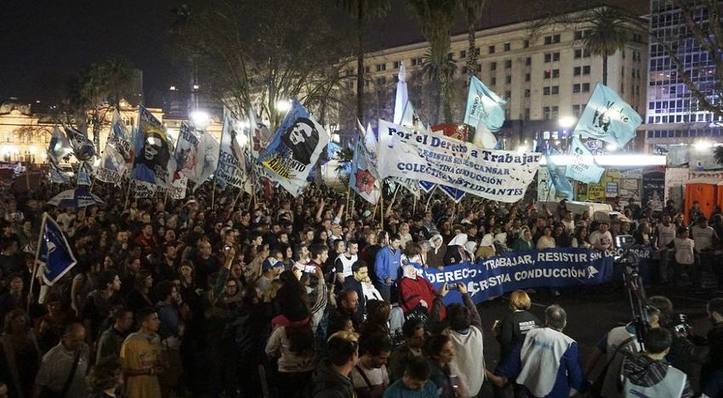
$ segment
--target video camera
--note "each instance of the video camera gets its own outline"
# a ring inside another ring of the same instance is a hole
[[[646,309],[647,305],[647,300],[642,280],[639,273],[639,259],[637,253],[639,246],[635,244],[634,238],[630,235],[617,235],[614,242],[615,250],[614,261],[623,266],[623,278],[629,301],[632,314],[633,325],[635,329],[636,337],[641,346],[644,347],[644,337],[649,326],[649,322]]]

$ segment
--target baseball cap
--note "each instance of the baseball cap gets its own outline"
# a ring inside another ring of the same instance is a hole
[[[283,266],[283,263],[282,263],[277,259],[273,257],[269,257],[263,262],[262,267],[262,269],[264,272],[278,266]]]

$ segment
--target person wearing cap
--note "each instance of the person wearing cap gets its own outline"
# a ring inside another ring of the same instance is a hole
[[[442,268],[444,265],[444,259],[446,252],[446,247],[443,243],[443,237],[439,234],[434,234],[429,240],[430,248],[427,254],[427,265],[433,268]]]
[[[279,261],[276,257],[272,255],[262,262],[262,274],[256,282],[256,286],[260,291],[264,301],[269,302],[271,298],[271,294],[273,285],[272,284],[273,280],[278,279],[279,276],[284,269],[284,265],[282,261]]]

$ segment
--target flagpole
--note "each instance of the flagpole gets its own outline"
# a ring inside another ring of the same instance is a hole
[[[384,181],[382,181],[382,186],[380,198],[380,205],[381,209],[380,214],[380,223],[382,231],[384,228]]]
[[[212,180],[212,195],[211,202],[212,200],[211,206],[211,210],[213,213],[215,202],[216,183],[216,177],[214,174],[214,178]]]
[[[425,206],[425,214],[428,210],[428,208],[434,193],[436,186],[429,192],[429,196]]]
[[[413,202],[413,208],[412,217],[414,217],[416,213],[417,201],[417,197],[418,196],[414,195]]]
[[[34,264],[27,298],[28,298],[27,306],[26,311],[29,311],[33,290],[34,284],[37,274],[39,253],[41,245],[43,235],[47,220],[47,213],[43,211],[43,214],[40,231],[37,243]]]

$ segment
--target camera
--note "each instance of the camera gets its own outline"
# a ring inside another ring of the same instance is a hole
[[[689,322],[687,315],[682,313],[678,313],[672,315],[666,325],[676,336],[681,337],[688,337],[692,331],[692,327]]]

